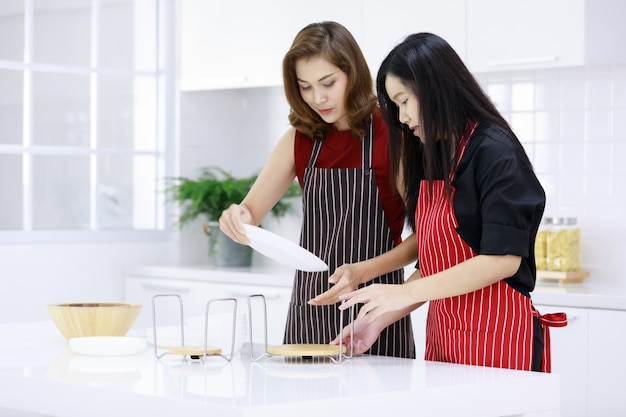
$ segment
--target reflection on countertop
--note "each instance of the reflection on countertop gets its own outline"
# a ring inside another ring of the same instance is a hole
[[[307,414],[374,415],[405,412],[409,409],[419,410],[424,415],[459,416],[482,416],[521,415],[540,412],[547,416],[559,415],[559,376],[547,374],[388,357],[362,355],[336,363],[327,358],[308,359],[273,356],[251,361],[247,344],[230,363],[219,356],[209,357],[204,361],[185,361],[183,357],[173,355],[157,360],[151,348],[132,356],[106,357],[79,356],[70,350],[67,343],[50,322],[0,325],[4,340],[0,347],[0,385],[9,390],[8,395],[0,395],[0,407],[53,416],[89,415],[93,417],[150,415],[157,416],[184,415],[188,417],[212,415],[250,416],[263,415],[287,416]],[[37,401],[33,401],[33,392],[37,392]]]

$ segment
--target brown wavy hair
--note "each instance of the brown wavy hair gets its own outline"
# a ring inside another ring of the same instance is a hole
[[[332,127],[321,118],[301,97],[295,69],[297,60],[315,56],[319,56],[341,69],[347,75],[348,81],[344,103],[350,128],[355,137],[362,138],[368,126],[371,116],[377,105],[377,101],[374,92],[373,81],[366,61],[360,48],[352,35],[345,27],[338,23],[330,21],[309,24],[299,31],[283,60],[283,78],[285,95],[290,106],[289,122],[292,126],[306,135],[316,140],[322,140],[327,137]]]

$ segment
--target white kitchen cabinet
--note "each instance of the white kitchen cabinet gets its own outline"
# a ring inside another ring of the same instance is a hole
[[[341,8],[332,0],[319,0],[313,8],[288,0],[261,2],[250,0],[234,0],[227,2],[211,2],[203,0],[180,0],[180,87],[185,91],[282,85],[282,59],[297,32],[308,23],[325,20],[335,20],[348,28],[361,46],[374,78],[382,60],[395,45],[410,33],[433,32],[447,40],[474,73],[596,64],[626,63],[626,49],[620,44],[626,37],[626,26],[620,21],[626,14],[626,2],[618,0],[531,0],[523,1],[475,0],[450,0],[443,2],[388,0],[383,7],[375,0],[343,0]]]
[[[626,63],[626,50],[623,46],[623,41],[626,37],[626,27],[623,23],[623,19],[626,14],[626,2],[619,0],[539,0],[513,1],[489,0],[467,0],[467,10],[468,66],[472,72],[504,71],[515,69],[540,68],[615,63]]]
[[[623,394],[623,379],[626,372],[626,361],[623,356],[626,351],[626,311],[605,309],[536,305],[540,312],[545,313],[563,311],[567,313],[569,322],[565,328],[551,328],[552,354],[552,372],[561,375],[561,412],[563,416],[573,417],[596,416],[626,416],[626,398]]]
[[[404,0],[386,0],[382,6],[379,0],[363,0],[363,37],[360,45],[368,62],[373,77],[375,78],[382,61],[391,50],[395,46],[409,34],[421,32],[432,32],[442,37],[449,42],[459,55],[464,59],[466,54],[466,0],[448,0],[444,2],[435,2],[427,0],[415,0],[408,2]]]
[[[588,387],[589,416],[626,416],[626,397],[623,391],[624,377],[626,373],[626,311],[595,309],[589,309],[589,324]]]
[[[168,278],[137,276],[130,275],[126,277],[125,300],[143,303],[143,308],[134,326],[141,328],[147,328],[152,326],[152,300],[154,295],[171,294],[180,295],[183,301],[184,315],[185,319],[195,316],[203,316],[207,302],[211,300],[225,298],[237,298],[237,305],[238,311],[248,312],[248,295],[262,294],[265,298],[267,308],[268,342],[274,344],[281,344],[285,325],[288,305],[291,295],[291,287],[286,287],[244,284],[236,282],[229,283],[181,279],[175,276]],[[158,326],[170,326],[179,324],[180,317],[178,300],[173,297],[165,297],[156,299],[156,314]],[[262,343],[263,315],[261,304],[252,299],[254,341]],[[232,303],[212,303],[210,312],[232,311]]]
[[[392,48],[408,34],[429,31],[444,37],[462,57],[466,57],[466,0],[453,0],[441,2],[389,0],[383,8],[374,0],[343,0],[340,8],[334,0],[321,0],[316,2],[314,7],[305,7],[290,0],[273,0],[269,2],[260,2],[252,0],[236,0],[218,3],[201,0],[182,0],[180,25],[181,31],[181,89],[185,91],[282,85],[282,59],[298,31],[311,22],[333,20],[347,27],[360,45],[375,77],[381,61]]]
[[[181,89],[185,91],[282,85],[282,60],[298,31],[310,23],[323,20],[334,20],[346,26],[357,40],[361,37],[361,10],[360,0],[343,0],[339,8],[334,0],[317,0],[314,6],[301,4],[290,0],[273,0],[268,2],[252,0],[232,0],[224,2],[217,2],[202,0],[182,0],[180,8],[181,48]]]
[[[596,415],[588,413],[588,403],[587,394],[588,384],[589,326],[588,309],[545,305],[535,305],[539,312],[545,314],[559,312],[566,312],[568,319],[568,325],[561,328],[550,328],[552,367],[552,372],[561,375],[561,415],[569,417],[582,417]]]

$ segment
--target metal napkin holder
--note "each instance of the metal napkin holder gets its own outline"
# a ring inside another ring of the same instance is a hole
[[[204,321],[204,345],[203,354],[199,355],[189,354],[183,354],[185,359],[199,360],[203,364],[209,356],[218,356],[230,362],[234,356],[235,339],[236,333],[237,309],[237,298],[221,298],[207,301],[205,306]],[[206,353],[209,349],[208,342],[208,329],[210,313],[210,305],[217,302],[233,302],[233,314],[232,335],[229,355],[225,355],[221,353],[221,348],[219,353]],[[159,354],[158,350],[157,335],[156,303],[157,298],[173,297],[178,299],[180,320],[180,333],[181,349],[185,349],[185,340],[184,319],[183,302],[182,297],[178,294],[157,294],[152,297],[153,338],[154,352],[155,357],[159,360],[167,355],[180,355],[180,353],[174,353],[167,351]]]
[[[267,306],[264,295],[259,294],[248,295],[248,315],[249,331],[250,357],[251,361],[255,362],[265,357],[270,357],[274,355],[268,351],[267,320]],[[264,340],[264,352],[255,358],[254,354],[253,332],[252,317],[252,302],[250,301],[254,298],[261,298],[263,305]],[[349,359],[354,356],[353,349],[353,343],[350,344],[350,353],[348,354],[343,353],[343,333],[344,329],[343,322],[343,318],[344,310],[340,310],[340,322],[342,323],[339,338],[339,355],[324,355],[327,357],[334,363],[341,363],[343,359]],[[350,306],[350,340],[352,340],[354,335],[354,306]]]

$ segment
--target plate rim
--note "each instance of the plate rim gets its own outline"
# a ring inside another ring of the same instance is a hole
[[[288,265],[302,271],[311,272],[319,272],[328,271],[329,267],[327,263],[311,252],[284,237],[260,227],[249,224],[244,224],[244,228],[250,242],[249,246],[258,252],[282,264]],[[304,266],[300,263],[285,262],[266,254],[263,250],[258,248],[253,239],[259,240],[263,236],[279,242],[277,243],[283,243],[294,252],[298,252],[304,256],[309,258],[311,262],[304,260],[308,265]],[[253,234],[257,233],[257,236],[250,236],[250,230]],[[319,264],[317,266],[313,265],[313,263]]]

